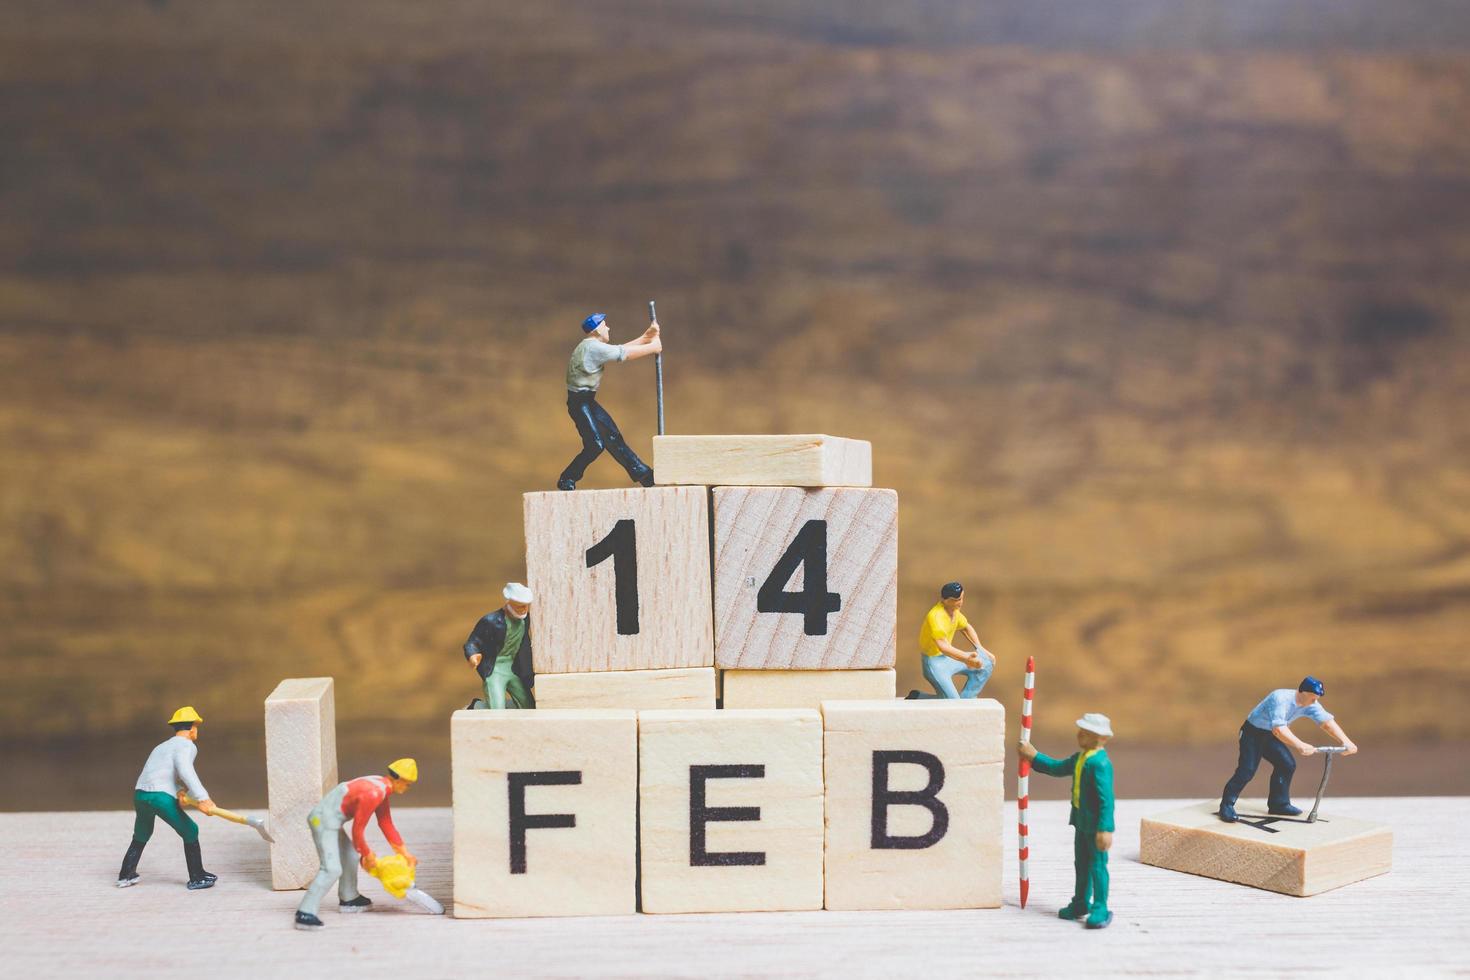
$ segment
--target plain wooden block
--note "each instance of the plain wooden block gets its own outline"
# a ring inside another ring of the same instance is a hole
[[[527,581],[537,597],[532,612],[533,663],[537,674],[711,666],[713,661],[707,491],[693,486],[524,494]]]
[[[837,910],[992,908],[1001,905],[1005,709],[995,700],[885,701],[827,701],[822,704],[826,801],[825,908]]]
[[[1146,864],[1302,897],[1309,896],[1390,871],[1393,833],[1387,825],[1320,814],[1316,823],[1306,824],[1305,817],[1283,818],[1269,816],[1264,801],[1240,801],[1237,805],[1240,821],[1230,825],[1218,820],[1218,801],[1201,803],[1140,820],[1140,860]]]
[[[535,693],[538,708],[618,708],[639,710],[685,708],[714,709],[716,699],[716,670],[712,667],[690,667],[655,670],[608,671],[568,674],[538,674]]]
[[[659,485],[672,484],[819,487],[870,487],[872,483],[872,455],[871,442],[818,434],[793,435],[655,435],[653,442],[655,480]]]
[[[306,822],[310,812],[338,782],[335,736],[334,684],[331,677],[283,679],[264,701],[269,827],[275,842],[270,847],[272,888],[282,890],[305,888],[318,871],[319,863],[314,840]]]
[[[814,489],[722,486],[713,491],[715,664],[723,669],[884,669],[895,664],[897,572],[897,493],[889,489]]]
[[[639,713],[641,882],[643,911],[651,913],[814,910],[822,906],[822,733],[819,713],[808,709],[643,711]]]
[[[891,668],[867,670],[723,670],[723,708],[819,708],[824,700],[866,700],[891,699],[896,696],[896,671]]]
[[[636,911],[636,847],[638,764],[637,713],[627,710],[538,710],[532,711],[455,711],[451,721],[454,915],[458,918],[516,917],[630,914]]]

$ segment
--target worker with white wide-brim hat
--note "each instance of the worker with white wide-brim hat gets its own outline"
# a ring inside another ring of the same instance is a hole
[[[521,582],[508,582],[501,592],[505,602],[501,608],[481,618],[463,646],[465,660],[478,671],[485,697],[472,700],[467,708],[534,708],[531,649],[530,608],[535,599],[532,590]]]

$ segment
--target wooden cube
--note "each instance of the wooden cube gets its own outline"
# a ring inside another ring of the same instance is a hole
[[[319,863],[314,840],[306,822],[310,812],[338,782],[333,678],[328,677],[283,679],[264,701],[269,829],[275,841],[270,847],[272,888],[286,890],[305,888],[318,872]]]
[[[641,886],[643,911],[655,913],[819,909],[822,897],[822,733],[819,713],[805,709],[644,711],[639,713]]]
[[[1001,905],[1004,738],[1004,708],[992,699],[944,701],[828,701],[823,703],[826,815],[825,908],[835,910],[992,908]]]
[[[537,674],[711,666],[713,662],[707,490],[693,487],[525,493],[524,508],[528,583],[537,597],[532,612],[533,663]]]
[[[636,712],[624,710],[538,710],[532,711],[457,710],[451,719],[454,915],[461,918],[632,914],[636,909],[636,850],[638,755]]]
[[[891,668],[867,670],[728,670],[723,672],[723,708],[819,708],[824,700],[873,700],[894,698],[896,694],[895,670]]]
[[[818,434],[804,435],[657,435],[653,441],[655,479],[658,484],[824,487],[844,486],[869,488],[872,484],[872,451],[870,442]]]
[[[716,671],[712,666],[654,670],[608,671],[568,674],[544,674],[537,677],[535,694],[538,708],[618,708],[639,710],[685,708],[714,709],[716,697]]]
[[[824,489],[721,487],[713,491],[715,664],[721,668],[826,670],[893,667],[895,660],[897,572],[897,493],[886,489]]]
[[[1309,896],[1390,871],[1392,854],[1392,831],[1387,825],[1326,815],[1309,824],[1304,817],[1288,818],[1270,816],[1263,801],[1238,801],[1239,822],[1227,825],[1218,818],[1218,801],[1205,802],[1142,819],[1140,830],[1140,860],[1147,864],[1301,897]]]

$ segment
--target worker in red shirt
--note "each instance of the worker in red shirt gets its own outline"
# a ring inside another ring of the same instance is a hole
[[[373,905],[357,888],[357,866],[371,872],[378,862],[365,837],[368,818],[375,814],[381,831],[393,849],[414,867],[418,861],[406,848],[391,819],[389,797],[404,793],[418,779],[415,759],[405,758],[393,762],[385,775],[366,776],[341,783],[334,787],[310,813],[308,820],[320,859],[320,868],[295,915],[296,928],[306,930],[322,928],[324,924],[318,916],[320,902],[334,881],[338,882],[340,912],[360,912]]]

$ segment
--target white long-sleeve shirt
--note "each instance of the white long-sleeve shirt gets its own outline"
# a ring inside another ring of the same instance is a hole
[[[197,746],[191,739],[177,735],[156,746],[150,754],[135,786],[136,791],[159,792],[175,795],[181,785],[195,801],[210,799],[208,793],[196,773],[194,763],[197,753]]]

